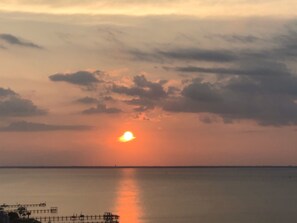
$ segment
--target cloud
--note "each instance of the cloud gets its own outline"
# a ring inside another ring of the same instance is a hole
[[[258,76],[277,76],[281,73],[284,75],[290,75],[289,71],[283,64],[274,62],[266,62],[262,61],[264,62],[260,64],[255,64],[254,62],[250,62],[243,65],[246,67],[239,68],[227,67],[229,68],[221,67],[200,67],[194,66],[178,67],[174,68],[174,70],[187,73],[207,73],[223,75],[237,75]]]
[[[115,99],[111,96],[104,96],[102,99],[106,101],[114,101]]]
[[[29,132],[48,131],[78,131],[89,130],[93,127],[82,125],[52,125],[40,123],[36,123],[23,121],[17,121],[19,122],[14,122],[8,125],[9,126],[2,127],[0,128],[0,132]]]
[[[188,98],[202,102],[216,102],[221,100],[222,99],[220,93],[218,89],[215,89],[215,86],[209,83],[202,83],[198,81],[192,83],[183,89],[182,94],[184,97]]]
[[[166,93],[163,87],[163,83],[153,82],[147,80],[144,75],[138,75],[133,78],[133,81],[134,85],[130,87],[116,85],[114,84],[112,88],[112,91],[119,94],[124,94],[132,96],[135,96],[143,98],[154,99],[159,99],[166,96]]]
[[[87,97],[89,96],[85,97],[84,97],[77,100],[75,101],[83,104],[91,104],[98,103],[98,99],[91,97]]]
[[[209,113],[221,116],[226,122],[247,119],[253,120],[262,125],[273,125],[277,126],[286,125],[293,125],[297,124],[297,77],[294,73],[290,72],[286,65],[275,61],[268,61],[264,58],[255,58],[253,62],[241,61],[241,69],[238,75],[230,75],[224,80],[214,82],[210,82],[200,79],[195,79],[182,90],[182,95],[168,100],[164,105],[164,109],[168,111],[177,112]],[[218,68],[209,68],[205,70],[197,68],[191,70],[202,70],[208,72],[216,71],[216,73],[220,72],[225,74],[234,73],[225,69],[221,70]],[[263,69],[258,69],[260,67]]]
[[[53,1],[45,0],[31,1],[25,0],[5,1],[1,0],[1,8],[6,11],[17,12],[23,12],[49,14],[74,14],[100,15],[104,14],[111,15],[142,16],[155,15],[172,15],[176,17],[178,15],[194,17],[217,17],[221,18],[230,17],[257,17],[261,16],[266,17],[295,17],[296,15],[295,9],[297,4],[292,0],[279,1],[271,0],[254,1],[240,0],[226,0],[222,2],[214,0],[156,0],[147,0],[143,1],[135,0],[87,0],[83,1],[73,0],[67,0]]]
[[[280,45],[275,49],[274,49],[272,53],[273,53],[278,57],[283,57],[288,58],[295,59],[297,55],[297,33],[295,25],[289,30],[287,32],[277,36],[275,39],[276,39],[276,42]]]
[[[124,102],[130,105],[135,105],[138,107],[134,108],[134,111],[141,112],[142,112],[155,108],[156,104],[154,101],[144,98],[136,98],[129,100],[125,100]]]
[[[37,107],[37,106],[33,104],[33,102],[27,99],[24,99],[13,91],[9,89],[5,89],[0,87],[0,116],[4,117],[13,116],[29,116],[42,115],[46,114],[46,111]]]
[[[75,101],[82,104],[96,104],[101,102],[99,101],[115,101],[115,99],[111,96],[110,96],[106,95],[108,96],[104,96],[97,98],[89,97],[89,96],[81,98]]]
[[[230,49],[226,55],[231,55],[229,64],[215,64],[211,66],[202,66],[195,63],[197,58],[194,56],[197,49],[191,50],[184,50],[180,52],[176,50],[166,56],[177,58],[179,63],[185,62],[183,66],[177,66],[172,68],[164,67],[165,70],[172,70],[185,73],[196,73],[198,78],[193,79],[184,86],[180,95],[169,96],[163,102],[163,109],[167,111],[176,112],[188,112],[202,114],[208,114],[199,120],[209,124],[220,119],[214,118],[219,116],[226,122],[231,122],[241,120],[252,120],[261,125],[271,125],[275,126],[292,125],[297,125],[297,76],[295,71],[296,67],[292,62],[295,62],[297,54],[297,37],[296,24],[289,26],[289,30],[271,38],[272,42],[263,47],[263,45],[250,49]],[[257,42],[257,38],[239,35],[230,36],[222,35],[230,41],[249,42]],[[207,74],[212,74],[210,79]]]
[[[183,62],[188,61],[201,61],[206,62],[227,63],[234,62],[238,60],[239,56],[243,56],[238,52],[234,52],[230,50],[220,49],[201,49],[192,47],[194,48],[179,48],[168,50],[156,50],[151,52],[147,52],[137,49],[131,49],[127,51],[130,55],[132,55],[134,60],[147,61],[147,62],[164,63],[169,61],[167,60],[174,60]]]
[[[141,61],[154,62],[159,63],[163,63],[164,61],[164,57],[158,53],[154,52],[146,52],[142,50],[136,49],[130,49],[126,52],[131,55],[133,60]]]
[[[244,35],[234,34],[230,35],[222,34],[217,34],[219,35],[215,35],[207,36],[207,38],[219,38],[231,43],[254,43],[259,41],[263,39],[262,38],[252,35]]]
[[[15,92],[10,89],[1,88],[0,86],[0,97],[15,96],[17,95]]]
[[[166,98],[167,97],[167,93],[164,88],[163,85],[167,83],[167,81],[166,80],[162,80],[157,82],[154,82],[148,81],[144,75],[138,75],[133,78],[133,85],[129,87],[123,86],[113,85],[112,90],[115,93],[128,95],[137,98],[128,99],[130,100],[125,100],[124,102],[130,105],[134,105],[139,106],[134,108],[134,111],[141,112],[149,110],[155,108],[159,101]]]
[[[90,108],[83,111],[82,113],[85,114],[101,114],[99,113],[113,114],[122,112],[121,110],[117,108],[111,107],[108,108],[105,104],[97,104],[97,106],[95,107]]]
[[[114,44],[120,47],[126,46],[125,45],[125,44],[122,40],[126,33],[118,28],[119,27],[104,24],[100,24],[98,28],[98,32],[100,32],[100,36],[105,40],[112,44]]]
[[[188,48],[184,48],[182,49],[177,49],[166,51],[159,51],[158,54],[166,58],[188,61],[198,61],[215,62],[222,63],[233,62],[239,59],[237,57],[232,51],[226,50],[214,50],[208,49]]]
[[[12,45],[16,45],[25,47],[41,49],[44,48],[34,43],[28,41],[22,40],[19,38],[13,35],[9,34],[0,34],[0,40],[1,40],[8,44]]]
[[[99,71],[90,72],[88,71],[76,71],[78,72],[70,73],[60,73],[54,74],[50,76],[49,77],[50,80],[56,82],[66,82],[72,84],[81,86],[85,87],[90,88],[94,87],[97,83],[102,83],[103,81],[96,78],[102,73]]]

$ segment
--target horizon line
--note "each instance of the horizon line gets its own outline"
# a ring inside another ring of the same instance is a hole
[[[141,166],[136,165],[110,166],[91,166],[69,165],[56,165],[58,166],[52,165],[43,165],[45,166],[39,165],[34,166],[12,165],[8,165],[6,166],[0,166],[0,169],[18,169],[16,168],[23,169],[64,169],[109,169],[136,168],[145,168],[149,169],[150,168],[154,169],[159,168],[297,168],[297,165],[188,165],[166,166],[145,166],[147,165]]]

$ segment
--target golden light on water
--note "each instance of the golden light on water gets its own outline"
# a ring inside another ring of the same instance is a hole
[[[132,132],[128,131],[127,131],[123,133],[124,134],[117,139],[121,142],[128,142],[136,138]]]
[[[134,169],[122,169],[121,171],[122,177],[119,186],[117,194],[117,199],[115,205],[115,211],[120,217],[120,222],[123,223],[143,223],[142,218],[143,214],[142,209],[140,198],[140,189],[137,183],[136,176],[136,170]]]

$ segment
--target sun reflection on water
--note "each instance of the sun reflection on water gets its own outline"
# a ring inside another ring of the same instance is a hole
[[[134,169],[122,169],[122,177],[119,186],[117,194],[116,207],[116,213],[121,216],[120,217],[120,223],[144,223],[141,219],[142,213],[142,209],[140,203],[140,196],[139,198],[140,193],[135,174],[136,174],[136,170]]]

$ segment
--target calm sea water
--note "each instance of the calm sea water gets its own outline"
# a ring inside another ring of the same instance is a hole
[[[49,206],[59,206],[59,215],[86,214],[100,214],[106,211],[111,211],[121,216],[120,223],[183,223],[187,222],[210,223],[297,223],[297,168],[212,168],[164,169],[128,169],[0,169],[0,203],[14,204],[19,203],[35,203],[46,201]]]

